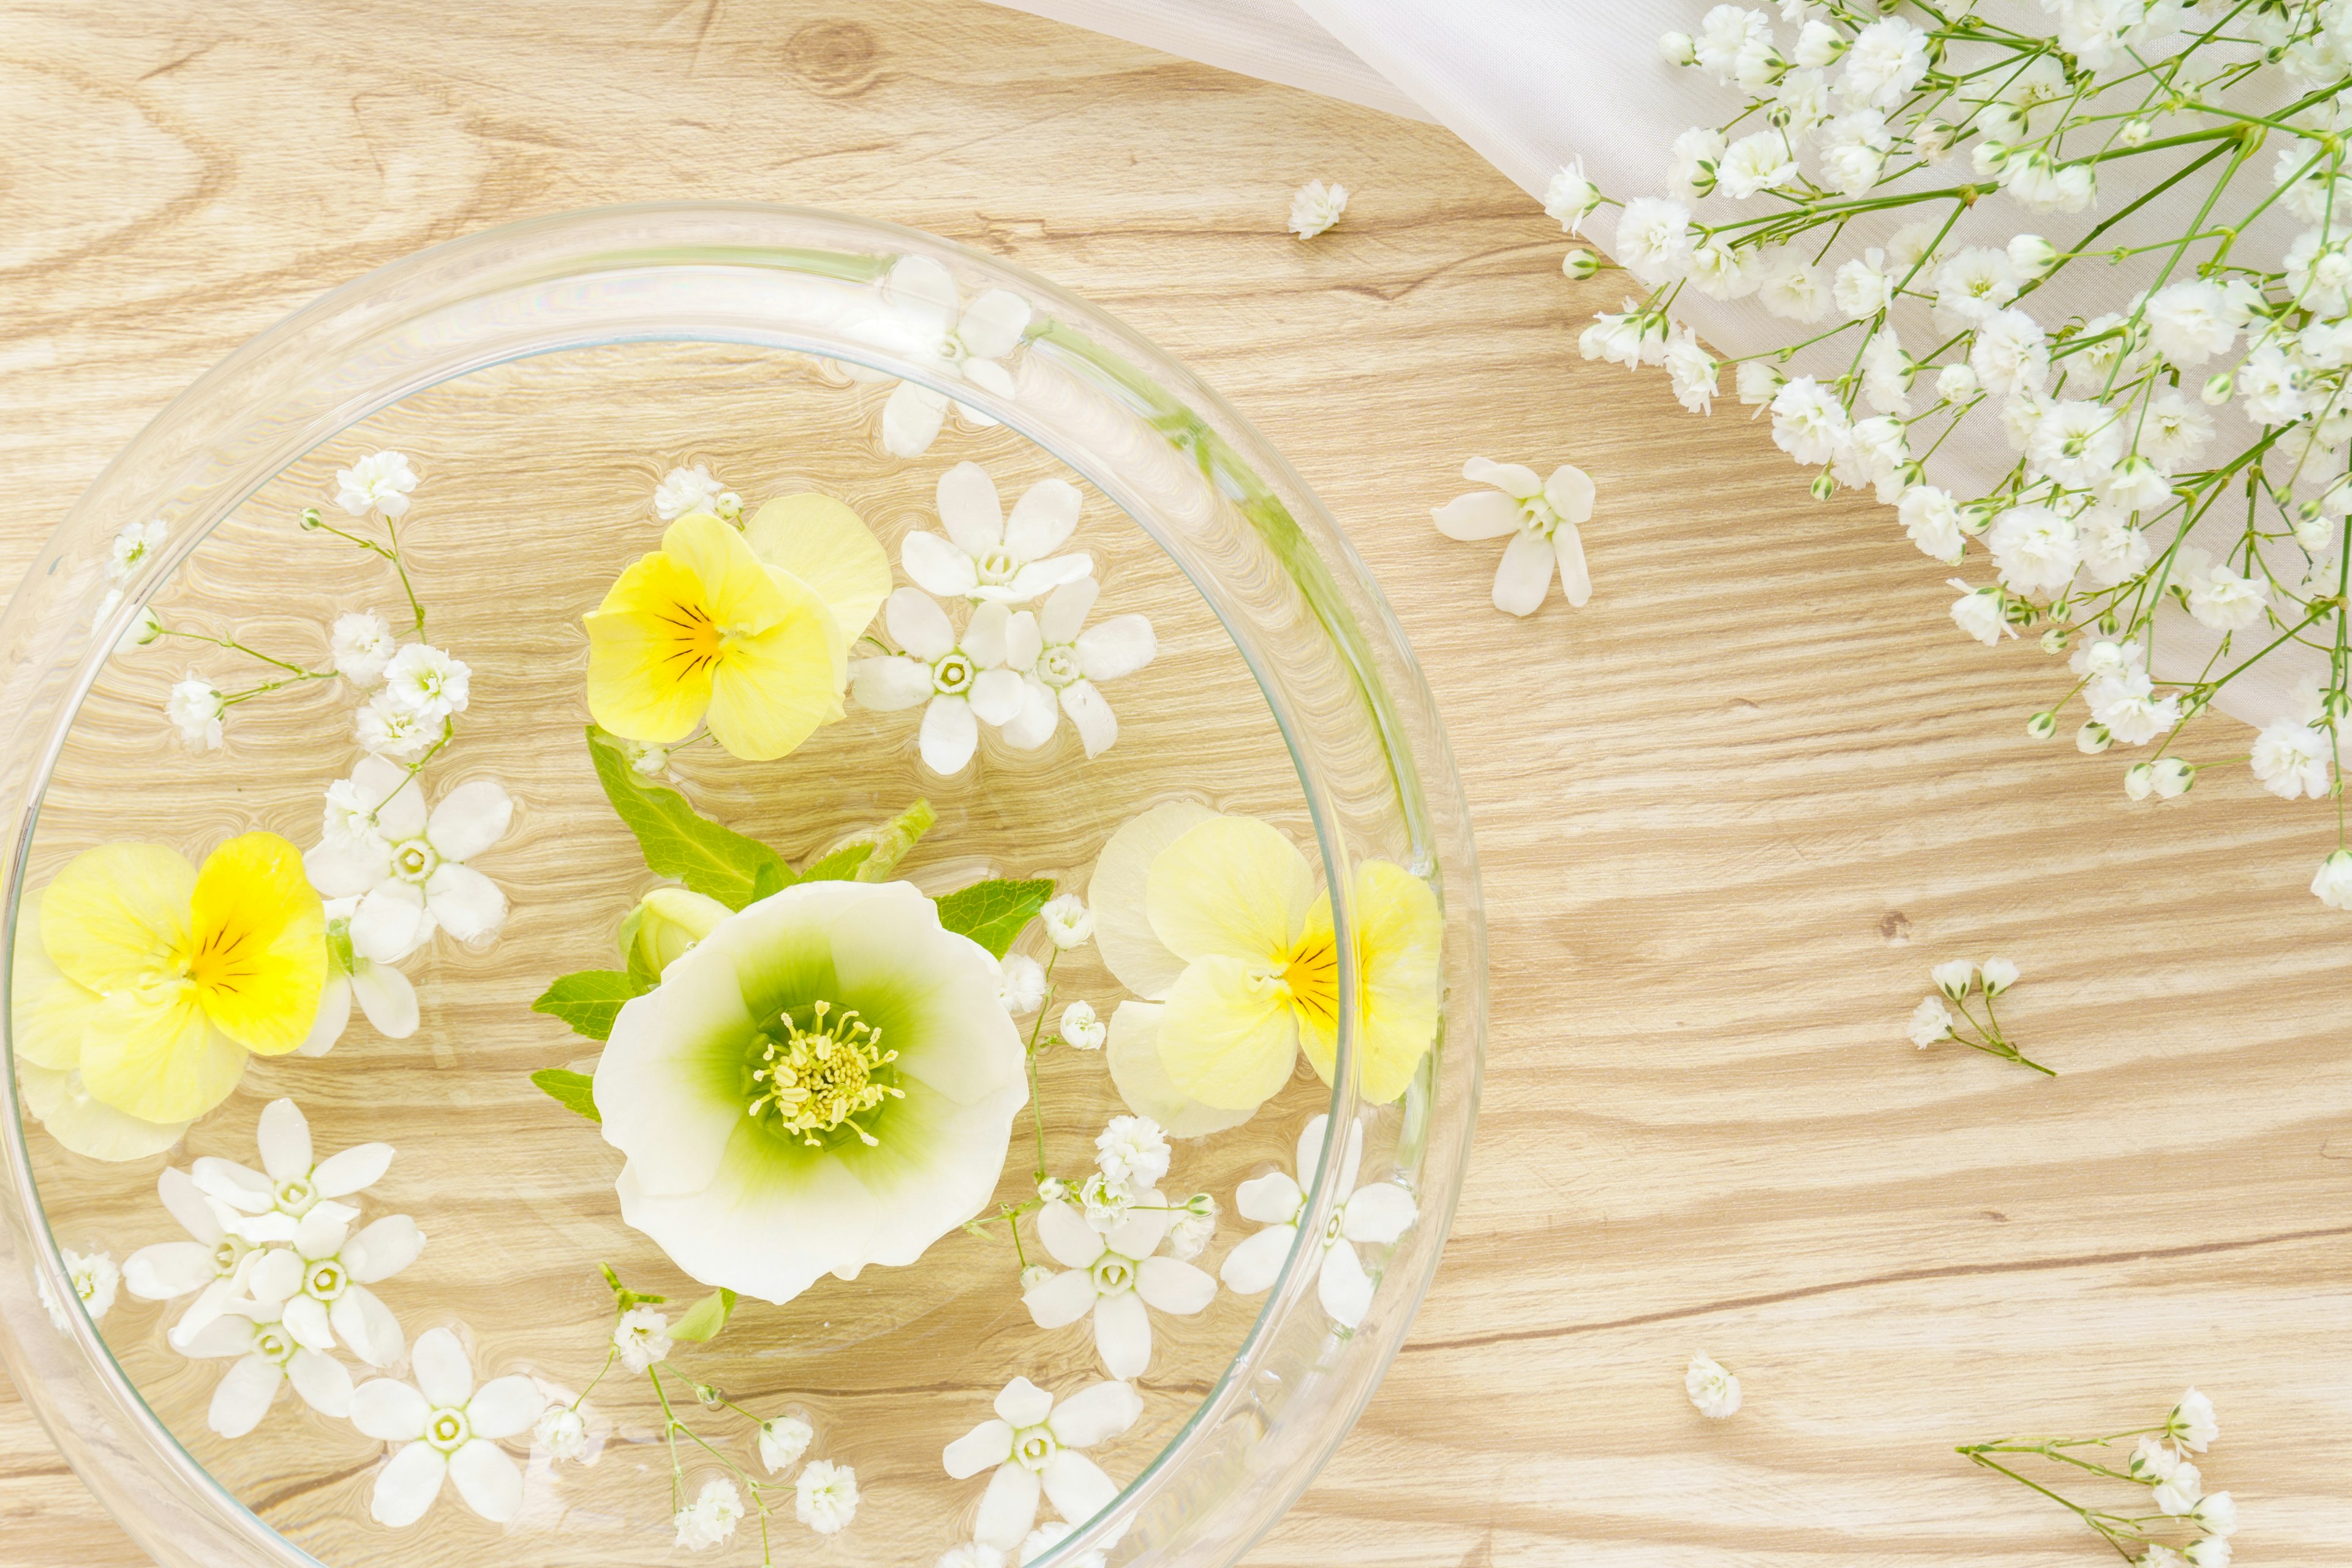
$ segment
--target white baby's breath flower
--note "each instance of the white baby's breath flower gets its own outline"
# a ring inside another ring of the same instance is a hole
[[[1983,321],[2016,298],[2023,282],[2005,250],[1979,247],[1961,250],[1944,261],[1936,272],[1935,310],[1938,324],[1948,331]]]
[[[771,1475],[783,1473],[799,1462],[814,1440],[814,1433],[811,1424],[798,1416],[785,1415],[761,1423],[757,1444],[761,1461]]]
[[[1799,165],[1787,136],[1776,129],[1750,133],[1730,143],[1717,164],[1717,191],[1735,199],[1743,199],[1789,184],[1799,176]]]
[[[715,1479],[705,1483],[694,1502],[675,1514],[675,1545],[692,1552],[724,1544],[731,1537],[745,1510],[740,1493],[731,1479]]]
[[[726,518],[740,514],[740,500],[724,489],[702,463],[690,468],[674,467],[656,488],[653,503],[657,516],[666,522],[691,513],[706,512]]]
[[[1836,271],[1832,293],[1838,309],[1849,318],[1859,320],[1873,316],[1888,307],[1895,279],[1886,273],[1884,251],[1874,247],[1861,256],[1845,260]]]
[[[2335,747],[2326,734],[2290,717],[2274,721],[2258,733],[2252,746],[2250,761],[2253,773],[2269,792],[2284,799],[2325,798],[2330,791]]]
[[[1862,26],[1845,51],[1837,90],[1850,102],[1889,111],[1901,103],[1927,75],[1928,36],[1917,26],[1899,17],[1885,17]]]
[[[2191,368],[2228,351],[2237,333],[2230,321],[2219,286],[2206,279],[2188,279],[2169,284],[2149,296],[2143,310],[2154,348],[2170,363]]]
[[[656,1308],[639,1305],[620,1315],[611,1340],[624,1365],[632,1373],[645,1373],[651,1365],[667,1358],[673,1346],[667,1317]]]
[[[467,708],[469,700],[469,667],[440,648],[424,643],[413,643],[400,648],[383,667],[384,694],[392,702],[430,724]]]
[[[1976,980],[1977,968],[1970,961],[1955,959],[1933,965],[1930,975],[1941,993],[1953,1000],[1958,1000],[1969,994]]]
[[[1949,564],[1958,564],[1965,555],[1965,541],[1959,526],[1959,510],[1949,491],[1930,485],[1916,484],[1905,489],[1898,503],[1898,515],[1906,535],[1923,553]]]
[[[2188,1514],[2197,1504],[2202,1494],[2200,1471],[2195,1465],[2184,1461],[2177,1466],[2152,1488],[2151,1501],[2167,1515],[2179,1516]]]
[[[1940,996],[1928,996],[1922,999],[1910,1016],[1907,1026],[1907,1036],[1916,1047],[1925,1049],[1952,1035],[1955,1020]]]
[[[1005,1009],[1016,1017],[1036,1011],[1045,999],[1046,981],[1043,967],[1034,959],[1020,953],[1009,953],[1000,963],[999,997]]]
[[[2039,324],[2020,310],[2003,309],[1988,315],[1979,321],[1968,360],[1981,384],[1997,395],[2009,397],[2026,393],[2040,394],[2051,371],[2046,337]]]
[[[93,1323],[102,1321],[114,1303],[123,1273],[108,1252],[99,1251],[85,1253],[61,1247],[58,1251],[73,1289]]]
[[[2210,1397],[2191,1385],[2168,1414],[2165,1425],[2166,1435],[2188,1450],[2203,1454],[2218,1437],[2219,1430],[2215,1408]]]
[[[419,482],[404,454],[384,449],[362,459],[351,468],[337,470],[338,503],[350,516],[363,517],[373,510],[392,520],[404,516],[410,507],[409,494]]]
[[[168,536],[168,525],[159,520],[127,524],[118,531],[111,542],[105,573],[109,580],[121,583],[134,574]]]
[[[1715,180],[1714,167],[1727,143],[1720,132],[1708,127],[1692,127],[1678,133],[1671,146],[1671,159],[1665,180],[1668,188],[1684,202],[1696,202],[1713,190]]]
[[[1948,579],[1948,584],[1962,591],[1948,611],[1958,627],[1986,646],[1997,646],[2005,629],[2013,637],[2014,630],[2009,626],[2000,591],[1997,586],[1972,587],[1960,578]]]
[[[2017,964],[2002,957],[1985,960],[1980,969],[1983,988],[1988,995],[1997,996],[2003,994],[2016,983],[2020,973]]]
[[[171,688],[165,705],[166,716],[175,727],[183,742],[194,750],[207,751],[219,748],[223,742],[223,718],[226,705],[218,688],[191,670],[186,678]]]
[[[1763,360],[1752,359],[1740,362],[1735,374],[1735,388],[1743,405],[1755,406],[1769,404],[1786,379],[1771,363]]]
[[[2330,909],[2352,910],[2352,849],[2339,848],[2323,859],[2310,884],[2310,891]]]
[[[1082,945],[1092,937],[1095,918],[1079,895],[1063,893],[1047,901],[1040,910],[1041,923],[1056,950],[1068,951]]]
[[[1180,1261],[1191,1261],[1205,1250],[1214,1237],[1222,1211],[1210,1194],[1195,1194],[1170,1228],[1165,1244],[1168,1254]]]
[[[1123,1188],[1135,1197],[1156,1187],[1168,1173],[1171,1152],[1163,1130],[1151,1120],[1129,1114],[1112,1118],[1096,1140],[1096,1163],[1106,1180]]]
[[[827,1460],[814,1460],[804,1468],[795,1482],[795,1518],[820,1535],[836,1535],[853,1521],[860,1498],[853,1468]]]
[[[1550,179],[1544,202],[1544,211],[1561,224],[1564,232],[1573,235],[1580,234],[1580,222],[1601,204],[1601,194],[1585,175],[1582,158],[1579,157],[1560,168]]]
[[[1671,338],[1665,350],[1665,364],[1675,396],[1685,410],[1704,414],[1711,413],[1712,400],[1718,389],[1717,361],[1698,343],[1694,333],[1686,327],[1681,327]]]
[[[445,720],[427,719],[390,694],[380,690],[354,713],[354,735],[364,750],[375,755],[401,762],[414,762],[440,736]]]
[[[2238,1515],[2233,1497],[2227,1490],[2204,1493],[2191,1510],[2189,1516],[2217,1537],[2225,1539],[2234,1533],[2238,1527]]]
[[[1294,194],[1288,222],[1289,231],[1301,239],[1312,238],[1328,230],[1338,223],[1344,213],[1349,200],[1349,193],[1345,186],[1316,180],[1300,188]]]
[[[1893,328],[1882,325],[1870,338],[1861,356],[1864,397],[1874,410],[1883,414],[1908,415],[1912,412],[1909,391],[1917,369],[1915,363],[1904,350]]]
[[[2231,1568],[2233,1558],[2232,1543],[2229,1536],[2217,1534],[2210,1536],[2191,1543],[2184,1550],[2183,1560],[2194,1568]]]
[[[1640,196],[1625,203],[1617,224],[1615,255],[1620,263],[1643,281],[1655,285],[1677,279],[1688,270],[1693,239],[1689,209],[1679,202]]]
[[[2270,607],[2267,584],[2242,574],[2225,563],[2217,563],[2192,575],[2189,584],[2188,605],[2190,615],[2201,624],[2217,630],[2238,630],[2259,623]]]
[[[577,1408],[569,1405],[551,1405],[544,1411],[532,1429],[533,1447],[546,1451],[551,1460],[560,1462],[579,1458],[588,1447],[588,1432],[585,1419]]]
[[[1832,309],[1832,289],[1822,270],[1796,252],[1784,252],[1758,274],[1757,296],[1769,312],[1782,319],[1806,323],[1819,321]]]
[[[388,622],[381,616],[372,612],[355,612],[341,615],[332,625],[331,638],[331,659],[336,671],[363,689],[374,686],[395,654],[397,644]]]
[[[1833,395],[1811,376],[1791,378],[1780,385],[1770,402],[1774,442],[1800,464],[1815,465],[1825,463],[1834,457],[1849,428],[1846,413]]]
[[[1827,121],[1821,131],[1821,159],[1824,181],[1843,195],[1858,197],[1867,193],[1879,180],[1894,142],[1882,114],[1874,109],[1863,109]],[[1897,277],[1909,268],[1906,266],[1897,268]]]
[[[1091,1051],[1100,1049],[1108,1038],[1108,1026],[1098,1016],[1096,1009],[1083,999],[1068,1003],[1063,1010],[1056,1026],[1057,1037],[1066,1044],[1075,1048]]]
[[[1741,1407],[1742,1393],[1738,1378],[1703,1352],[1694,1352],[1685,1371],[1685,1387],[1691,1403],[1704,1415],[1711,1419],[1726,1419]]]

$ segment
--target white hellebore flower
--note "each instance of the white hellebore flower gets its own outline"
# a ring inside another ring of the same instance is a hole
[[[1165,1197],[1153,1190],[1138,1195],[1124,1219],[1106,1233],[1090,1225],[1078,1209],[1066,1201],[1045,1205],[1038,1215],[1038,1234],[1048,1253],[1065,1268],[1024,1292],[1024,1302],[1041,1329],[1060,1329],[1091,1313],[1096,1346],[1107,1371],[1123,1381],[1140,1376],[1149,1365],[1152,1343],[1148,1308],[1186,1317],[1205,1309],[1215,1293],[1216,1279],[1193,1265],[1157,1254],[1172,1220]]]
[[[887,351],[930,365],[944,379],[967,381],[992,395],[1012,396],[1014,382],[1001,360],[1017,347],[1033,317],[1029,302],[1007,289],[989,289],[966,305],[946,267],[925,256],[907,256],[897,261],[880,287],[881,313],[854,331]],[[950,398],[913,382],[899,381],[884,406],[881,429],[885,448],[901,458],[921,456],[938,437]],[[844,362],[842,369],[854,379],[873,382],[897,380],[894,374]],[[984,426],[995,424],[993,417],[958,403],[966,418]]]
[[[404,957],[440,928],[464,942],[481,942],[497,934],[508,915],[507,899],[493,882],[466,863],[503,837],[512,821],[513,801],[496,781],[480,778],[457,786],[427,814],[421,786],[406,770],[382,757],[362,757],[350,778],[329,788],[325,836],[303,858],[310,881],[330,899],[357,898],[347,930],[354,954],[387,964]]]
[[[1356,1251],[1357,1244],[1391,1245],[1416,1222],[1418,1209],[1410,1193],[1397,1182],[1384,1181],[1356,1186],[1364,1141],[1361,1124],[1351,1124],[1341,1152],[1337,1187],[1339,1199],[1322,1236],[1323,1257],[1318,1281],[1320,1304],[1335,1321],[1351,1330],[1361,1323],[1375,1289]],[[1234,1206],[1241,1215],[1268,1226],[1238,1245],[1225,1258],[1220,1275],[1226,1286],[1243,1295],[1256,1295],[1271,1288],[1298,1237],[1297,1220],[1307,1200],[1300,1180],[1277,1171],[1241,1184]],[[1297,1146],[1297,1168],[1307,1181],[1324,1156],[1328,1116],[1317,1116],[1304,1129]]]
[[[171,687],[165,704],[166,716],[176,728],[183,742],[192,749],[201,751],[217,749],[222,743],[226,702],[218,689],[192,670],[185,679]]]
[[[462,1500],[477,1513],[494,1523],[509,1522],[520,1508],[523,1493],[522,1471],[497,1442],[530,1431],[548,1401],[530,1376],[510,1374],[477,1386],[474,1367],[456,1335],[444,1328],[420,1334],[414,1350],[415,1385],[388,1379],[373,1380],[352,1393],[349,1416],[362,1434],[389,1442],[405,1442],[378,1474],[371,1500],[371,1515],[380,1523],[397,1529],[415,1522],[431,1507],[446,1478],[454,1480]]]
[[[1685,1387],[1691,1403],[1704,1415],[1711,1419],[1726,1419],[1739,1410],[1743,1396],[1738,1378],[1703,1352],[1694,1352],[1685,1372]]]
[[[329,1204],[314,1208],[298,1223],[290,1248],[273,1248],[261,1255],[246,1274],[254,1302],[276,1312],[299,1344],[322,1352],[333,1348],[339,1339],[372,1367],[388,1367],[398,1362],[405,1342],[398,1321],[368,1287],[398,1273],[416,1258],[427,1239],[410,1216],[396,1215],[379,1218],[354,1237],[346,1206]]]
[[[1007,667],[1020,674],[1023,685],[1022,710],[1003,727],[1004,739],[1016,749],[1028,750],[1043,745],[1056,732],[1061,713],[1068,713],[1090,759],[1117,742],[1118,721],[1096,684],[1130,673],[1151,662],[1158,649],[1149,619],[1136,613],[1114,617],[1090,629],[1080,630],[1100,591],[1091,575],[1055,588],[1038,612],[1019,611],[1007,623]]]
[[[706,1482],[694,1502],[674,1514],[675,1545],[693,1552],[721,1544],[730,1538],[745,1511],[739,1490],[730,1479],[715,1479]]]
[[[250,1311],[225,1314],[191,1337],[182,1353],[195,1359],[237,1358],[217,1384],[207,1412],[207,1425],[223,1437],[238,1438],[254,1430],[289,1382],[311,1408],[338,1420],[348,1416],[354,1386],[349,1371],[331,1354],[302,1345],[284,1323],[277,1308],[255,1303]]]
[[[1335,226],[1345,211],[1349,198],[1347,188],[1337,184],[1328,184],[1318,179],[1300,188],[1294,195],[1290,211],[1288,227],[1300,239],[1313,238]]]
[[[409,494],[419,482],[404,454],[384,449],[362,459],[351,468],[337,470],[338,502],[350,516],[363,517],[373,510],[390,519],[398,519],[410,509]]]
[[[1567,464],[1556,468],[1548,481],[1524,465],[1496,463],[1475,456],[1464,463],[1463,477],[1495,488],[1465,495],[1432,511],[1438,531],[1453,539],[1474,542],[1513,533],[1494,581],[1493,600],[1497,608],[1521,617],[1534,613],[1548,596],[1556,563],[1564,594],[1571,606],[1580,607],[1590,599],[1591,584],[1578,526],[1591,518],[1595,491],[1591,479],[1581,470]]]
[[[981,1504],[973,1532],[976,1542],[1006,1552],[1019,1547],[1033,1529],[1042,1491],[1066,1520],[1082,1524],[1117,1498],[1118,1487],[1082,1451],[1127,1431],[1143,1413],[1142,1398],[1125,1382],[1100,1381],[1059,1402],[1026,1378],[1015,1378],[994,1399],[995,1415],[944,1448],[943,1464],[950,1478],[965,1480],[993,1466],[995,1469]]]
[[[786,1415],[761,1423],[757,1442],[758,1451],[769,1473],[772,1475],[787,1471],[803,1458],[815,1436],[810,1422],[796,1416]]]
[[[946,536],[918,529],[908,535],[901,547],[901,563],[917,584],[942,598],[1024,604],[1053,589],[1092,574],[1092,558],[1086,553],[1053,554],[1068,540],[1079,519],[1083,500],[1075,487],[1056,478],[1043,480],[1025,490],[1007,518],[993,479],[976,463],[962,462],[946,471],[936,487],[937,510]]]
[[[397,642],[386,619],[374,612],[352,612],[341,615],[333,624],[331,636],[331,662],[338,672],[362,689],[373,687],[380,679],[397,651]]]
[[[940,605],[917,589],[902,588],[893,591],[885,606],[886,625],[902,653],[850,660],[851,687],[858,704],[881,712],[928,703],[919,731],[919,750],[926,767],[944,776],[958,773],[970,763],[978,744],[978,721],[1006,725],[1022,711],[1024,685],[1021,674],[1005,667],[1011,612],[1002,601],[979,604],[960,637]]]
[[[825,1459],[810,1462],[795,1481],[795,1518],[819,1535],[836,1535],[852,1522],[860,1499],[853,1468]]]

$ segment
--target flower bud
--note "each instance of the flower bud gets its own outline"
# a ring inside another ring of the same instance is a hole
[[[1187,1212],[1197,1216],[1206,1216],[1216,1213],[1218,1206],[1213,1195],[1207,1193],[1196,1193],[1187,1199],[1184,1206]]]
[[[1975,979],[1975,966],[1967,960],[1953,960],[1932,966],[1931,975],[1939,991],[1947,997],[1957,1002],[1969,994]]]
[[[1979,499],[1961,504],[1957,525],[1964,534],[1973,537],[1983,535],[1999,509],[1998,503],[1986,499]]]
[[[1938,374],[1935,384],[1935,389],[1939,399],[1948,403],[1961,403],[1973,396],[1979,390],[1980,383],[1972,367],[1963,362],[1945,366]]]
[[[1561,269],[1565,276],[1575,280],[1584,280],[1595,276],[1600,268],[1599,261],[1593,251],[1581,247],[1572,247],[1567,251],[1563,258]]]
[[[1838,488],[1836,479],[1825,469],[1812,480],[1809,489],[1815,500],[1824,501],[1833,497]]]
[[[2021,274],[2029,279],[2039,279],[2047,275],[2057,264],[2058,255],[2055,247],[2040,236],[2021,233],[2011,239],[2006,248],[2009,259]]]
[[[165,633],[166,628],[151,608],[142,608],[140,616],[132,625],[131,633],[137,646],[147,646],[160,639]]]
[[[2179,758],[2166,757],[2153,764],[2152,776],[2153,788],[2158,797],[2170,799],[2183,795],[2191,788],[2198,770],[2192,765]]]
[[[2053,626],[2042,635],[2040,645],[2043,652],[2053,656],[2063,653],[2069,645],[2070,639],[2069,634],[2063,626]]]
[[[2102,613],[2097,621],[2097,628],[2104,637],[2113,637],[2120,628],[2120,619],[2111,608]]]
[[[2125,777],[2124,787],[2128,797],[2136,801],[2146,801],[2154,789],[2153,764],[2142,761],[2128,767]]]
[[[1669,31],[1660,37],[1658,46],[1660,57],[1670,65],[1687,67],[1696,63],[1696,56],[1695,40],[1688,33]]]
[[[2328,718],[2338,721],[2352,717],[2352,693],[2342,688],[2336,688],[2321,694],[2320,702],[2323,713]]]
[[[1037,1191],[1040,1200],[1048,1203],[1063,1201],[1067,1195],[1068,1190],[1066,1184],[1060,1178],[1049,1175],[1040,1179],[1037,1184]]]
[[[2145,143],[2152,133],[2152,125],[2147,120],[2137,119],[2126,123],[2118,135],[2119,143],[2126,147],[2137,147]]]
[[[664,886],[648,892],[624,921],[618,940],[623,956],[632,968],[659,976],[670,963],[691,948],[731,912],[719,901],[683,888]]]
[[[324,521],[320,510],[315,507],[309,507],[302,510],[299,519],[299,526],[306,531],[315,531],[323,526]]]
[[[2232,395],[2234,383],[2232,374],[2227,371],[2211,375],[2203,384],[2200,395],[2202,402],[2210,406],[2218,406],[2227,404]]]
[[[2015,963],[2002,957],[1986,960],[1980,967],[1983,987],[1988,996],[1996,996],[2004,993],[2017,982],[2020,973]]]
[[[1913,129],[1911,137],[1913,147],[1917,155],[1932,164],[1948,153],[1958,139],[1957,128],[1946,121],[1931,118],[1920,121]]]
[[[2057,717],[2055,710],[2044,710],[2032,715],[2027,722],[2026,731],[2030,737],[2039,740],[2047,740],[2054,734]]]
[[[2078,751],[2086,755],[2097,754],[2110,748],[2113,742],[2112,735],[2105,726],[2094,721],[2084,722],[2078,730],[2075,740]]]

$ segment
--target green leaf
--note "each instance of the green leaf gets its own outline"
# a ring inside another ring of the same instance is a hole
[[[737,1292],[722,1288],[699,1300],[668,1332],[674,1340],[701,1343],[712,1340],[723,1330],[738,1300]]]
[[[938,820],[927,799],[919,798],[890,822],[878,828],[873,836],[873,852],[859,867],[855,879],[876,884],[888,879],[899,861]]]
[[[557,1017],[578,1033],[596,1040],[607,1039],[621,1005],[652,988],[633,973],[608,970],[589,970],[561,976],[532,1004],[532,1010]]]
[[[1018,934],[1053,895],[1055,884],[1051,879],[986,879],[938,900],[939,917],[944,929],[965,935],[999,958],[1003,958]]]
[[[550,1068],[532,1073],[530,1081],[539,1089],[560,1104],[592,1121],[602,1121],[593,1100],[591,1076],[566,1069]]]
[[[649,868],[737,910],[767,893],[790,886],[796,879],[780,856],[768,847],[700,816],[678,791],[653,784],[635,772],[619,741],[593,724],[586,728],[592,758],[600,781],[616,813],[637,838]]]
[[[870,842],[857,842],[845,845],[830,852],[806,867],[800,874],[800,880],[864,880],[858,874],[863,867],[876,852],[876,846]]]

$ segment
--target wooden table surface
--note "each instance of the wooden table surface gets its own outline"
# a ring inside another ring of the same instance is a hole
[[[2224,1434],[2205,1468],[2242,1503],[2243,1562],[2352,1563],[2352,1299],[2344,1267],[2352,1170],[2352,922],[2303,890],[2332,833],[2326,806],[2273,802],[2240,766],[2214,770],[2185,803],[2131,805],[2118,763],[2026,738],[2021,719],[2063,688],[2030,647],[1979,650],[1945,622],[1943,577],[1873,505],[1822,504],[1735,405],[1704,423],[1675,409],[1662,382],[1579,361],[1573,330],[1614,295],[1560,279],[1557,226],[1444,132],[1201,68],[971,0],[523,0],[506,5],[267,0],[208,12],[154,0],[19,0],[0,16],[0,576],[13,580],[74,495],[173,394],[242,341],[324,289],[416,248],[506,218],[630,199],[727,196],[821,205],[922,226],[1005,255],[1104,303],[1194,366],[1273,437],[1350,529],[1424,661],[1477,815],[1492,938],[1494,1026],[1476,1158],[1440,1279],[1381,1395],[1323,1479],[1251,1559],[1256,1564],[2054,1564],[2101,1561],[2105,1549],[2062,1510],[1954,1458],[1958,1441],[2140,1426],[2193,1381],[2217,1400]],[[1445,542],[1428,524],[1470,453],[1592,473],[1591,605],[1512,621],[1487,603],[1496,549]],[[0,1382],[0,1565],[52,1568],[138,1562]],[[1936,960],[1997,953],[2026,971],[2006,1014],[2055,1081],[1952,1047],[1915,1052],[1902,1029]],[[1748,1408],[1717,1425],[1685,1403],[1681,1365],[1702,1346],[1743,1374]],[[1316,176],[1355,193],[1343,226],[1309,245],[1282,231],[1291,188]],[[2242,751],[2221,724],[2191,757]]]

